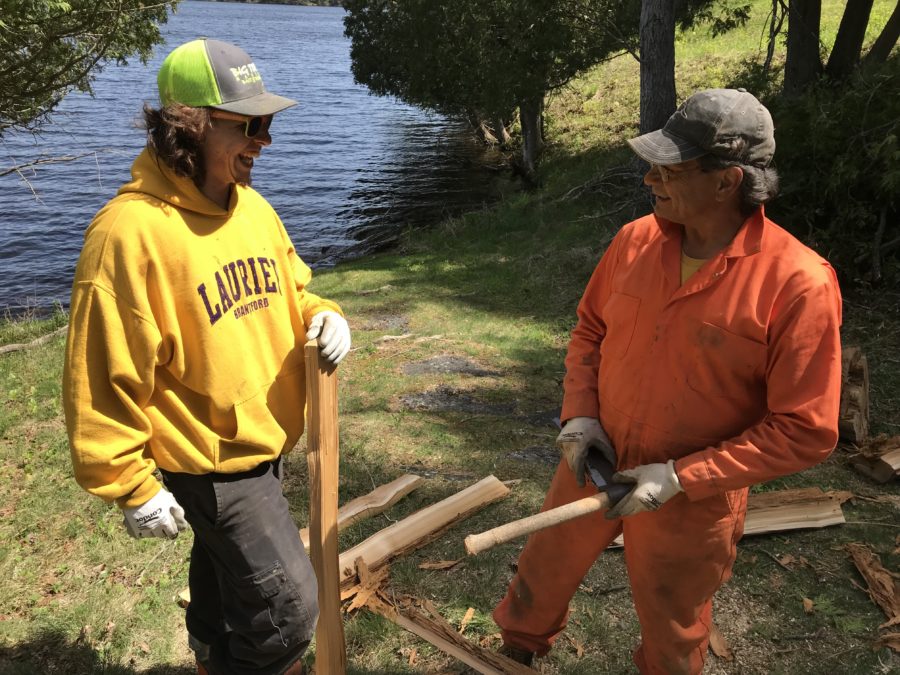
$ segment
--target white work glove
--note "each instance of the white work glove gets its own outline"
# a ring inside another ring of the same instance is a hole
[[[338,313],[330,310],[326,310],[313,315],[306,336],[307,340],[312,340],[317,338],[324,357],[336,365],[343,359],[350,350],[351,342],[351,336],[348,322]]]
[[[622,483],[635,483],[635,487],[611,509],[606,514],[607,519],[613,519],[637,514],[641,512],[658,510],[665,502],[683,490],[674,467],[674,460],[670,460],[666,463],[656,463],[643,465],[616,473],[613,477],[614,481]]]
[[[556,440],[556,444],[572,471],[580,487],[585,487],[585,464],[588,447],[592,445],[598,445],[612,465],[616,467],[616,456],[610,440],[601,425],[598,419],[590,417],[575,417],[567,420]]]
[[[189,528],[188,524],[184,517],[184,511],[170,492],[163,488],[156,495],[139,507],[123,509],[124,519],[124,524],[130,535],[135,538],[157,537],[162,538],[175,539],[180,531]]]

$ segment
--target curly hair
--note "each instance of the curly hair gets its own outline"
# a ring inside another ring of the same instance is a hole
[[[744,215],[748,215],[754,211],[760,206],[774,199],[779,194],[779,176],[777,170],[772,166],[761,167],[743,163],[737,160],[728,159],[707,153],[698,160],[702,171],[714,171],[736,166],[743,170],[743,179],[741,185],[741,210]]]
[[[186,106],[178,102],[156,109],[145,103],[143,110],[144,124],[147,131],[147,147],[154,151],[158,158],[179,176],[189,178],[199,186],[205,178],[205,164],[203,160],[201,145],[206,131],[211,121],[208,108]]]

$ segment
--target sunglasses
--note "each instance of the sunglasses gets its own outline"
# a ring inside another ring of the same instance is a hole
[[[699,165],[678,171],[674,171],[667,166],[655,164],[650,164],[650,171],[656,170],[659,174],[663,182],[668,182],[672,180],[676,180],[684,174],[690,173],[697,170],[703,170]]]
[[[261,133],[268,131],[270,125],[273,119],[273,115],[249,117],[235,113],[231,113],[219,110],[210,110],[210,117],[215,118],[236,121],[244,123],[244,135],[248,138],[254,138]]]

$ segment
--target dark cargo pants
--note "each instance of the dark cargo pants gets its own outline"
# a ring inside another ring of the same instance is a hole
[[[281,483],[281,460],[264,463],[252,470],[236,474],[193,475],[163,472],[166,485],[183,508],[194,533],[189,574],[191,599],[186,618],[188,632],[195,640],[210,645],[209,672],[225,675],[279,675],[303,654],[313,636],[318,615],[316,578],[283,494]]]

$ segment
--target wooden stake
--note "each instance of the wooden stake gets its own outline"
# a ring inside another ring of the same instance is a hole
[[[506,496],[510,490],[491,474],[477,483],[437,503],[433,504],[374,534],[364,541],[341,554],[339,567],[341,584],[352,586],[356,577],[357,558],[362,558],[370,570],[375,570],[393,557],[415,549],[433,540],[444,530],[490,503]]]
[[[401,499],[417,488],[425,480],[420,475],[406,474],[391,482],[381,486],[366,495],[357,498],[340,507],[338,514],[337,526],[339,532],[355,523],[383,512],[395,504]],[[299,533],[305,547],[309,552],[309,528],[302,528]]]
[[[320,675],[344,675],[346,671],[346,651],[341,611],[338,566],[338,470],[339,448],[337,394],[337,378],[334,366],[321,356],[317,340],[311,340],[304,346],[307,396],[307,456],[310,486],[310,556],[318,581],[319,618],[316,633],[316,672]]]

